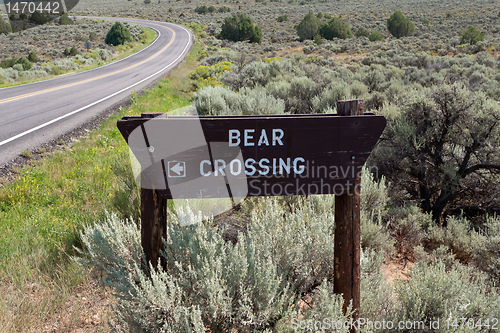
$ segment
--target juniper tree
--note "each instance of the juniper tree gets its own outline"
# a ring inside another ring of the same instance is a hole
[[[352,33],[347,23],[339,18],[334,18],[327,23],[323,25],[320,29],[321,36],[326,39],[331,40],[334,38],[345,39],[352,38]]]
[[[111,44],[115,46],[120,44],[122,45],[126,43],[126,42],[130,42],[132,41],[131,37],[130,32],[123,24],[119,22],[115,22],[115,23],[112,27],[108,32],[105,39],[105,43],[107,44]]]
[[[295,29],[296,29],[297,33],[301,40],[309,39],[313,39],[315,35],[317,35],[323,23],[320,19],[315,16],[312,12],[311,12],[306,15],[301,22],[297,25]]]
[[[389,31],[394,37],[398,38],[406,36],[412,36],[414,32],[414,24],[406,17],[399,11],[396,11],[387,21],[387,27]]]
[[[221,31],[217,38],[224,39],[235,41],[244,41],[248,40],[253,43],[260,43],[262,38],[262,33],[260,27],[254,25],[250,17],[243,14],[235,14],[234,16],[225,18],[224,22],[221,27]]]
[[[468,44],[473,45],[477,43],[479,41],[483,41],[484,39],[484,34],[482,33],[474,27],[473,28],[472,26],[467,28],[462,36],[460,44]]]
[[[497,102],[488,98],[481,92],[473,92],[461,84],[456,83],[452,85],[444,85],[438,88],[428,88],[410,92],[393,104],[384,107],[383,113],[388,117],[388,125],[382,137],[382,141],[373,154],[376,164],[396,188],[407,192],[411,198],[419,202],[423,211],[431,213],[434,220],[441,221],[444,210],[451,204],[455,204],[462,208],[492,204],[498,199],[500,167],[500,108]]]
[[[60,17],[59,22],[59,24],[62,25],[73,25],[74,23],[74,21],[70,18],[69,17],[67,13],[65,13]]]

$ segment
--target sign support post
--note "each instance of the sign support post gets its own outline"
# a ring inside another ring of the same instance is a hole
[[[334,293],[343,295],[345,312],[351,300],[354,312],[353,315],[353,321],[359,320],[360,302],[360,198],[361,170],[356,176],[353,186],[344,194],[335,196],[335,225],[334,248]],[[354,116],[363,115],[363,100],[345,100],[337,102],[337,114],[340,116]]]
[[[141,171],[141,242],[146,258],[146,263],[150,263],[153,267],[157,266],[161,248],[163,247],[162,238],[166,238],[167,224],[167,200],[161,197],[154,185],[145,173]],[[141,118],[154,118],[162,113],[143,113]]]

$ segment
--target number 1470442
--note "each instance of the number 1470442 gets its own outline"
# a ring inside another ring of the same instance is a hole
[[[480,328],[478,329],[484,328],[494,330],[499,330],[498,323],[499,322],[498,318],[488,318],[483,320],[479,319],[467,318],[456,318],[454,319],[447,319],[446,321],[447,325],[447,329],[464,329],[466,328],[471,329]]]
[[[52,2],[45,2],[47,3],[39,2],[38,3],[32,2],[27,2],[19,1],[17,2],[5,2],[6,9],[8,14],[32,14],[36,12],[42,13],[55,14],[59,14],[60,7],[60,3],[56,1]]]

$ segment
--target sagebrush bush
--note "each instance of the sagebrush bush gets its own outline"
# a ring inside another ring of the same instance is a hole
[[[481,275],[475,274],[473,269],[456,263],[451,269],[447,270],[444,261],[436,260],[429,265],[423,263],[418,263],[411,270],[411,278],[407,280],[396,280],[395,288],[399,306],[394,309],[394,322],[401,321],[423,322],[429,328],[430,321],[440,320],[440,329],[433,332],[447,332],[456,331],[453,326],[447,327],[445,320],[449,319],[451,324],[457,318],[472,318],[477,322],[479,318],[497,318],[500,307],[500,298],[497,290],[488,288],[485,279]],[[415,330],[402,330],[409,333]]]
[[[267,94],[263,88],[257,86],[255,89],[247,88],[242,88],[238,94],[226,88],[219,86],[213,87],[209,86],[199,89],[193,96],[193,103],[199,114],[206,115],[227,115],[231,114],[236,115],[280,114],[284,112],[285,108],[285,104],[283,100],[274,98],[272,95]]]
[[[360,285],[361,293],[360,318],[365,318],[373,321],[386,319],[392,312],[396,301],[393,288],[387,280],[387,278],[381,271],[381,265],[385,257],[382,252],[376,252],[372,250],[362,250],[360,255],[361,271],[361,278]]]
[[[474,260],[475,264],[490,275],[490,277],[498,283],[500,282],[500,217],[496,216],[497,217],[488,217],[485,223],[479,232],[475,232],[471,234],[472,239]]]
[[[160,265],[155,268],[149,267],[149,278],[143,271],[143,256],[140,244],[140,230],[136,224],[119,220],[116,215],[109,216],[105,222],[85,227],[81,237],[86,250],[85,255],[77,260],[82,263],[96,265],[107,271],[106,282],[117,290],[120,296],[116,309],[118,317],[130,331],[142,329],[187,332],[199,332],[195,328],[208,327],[213,330],[236,328],[240,331],[250,328],[261,331],[282,325],[281,331],[285,332],[293,316],[303,319],[312,318],[322,311],[330,310],[341,319],[342,301],[327,290],[325,279],[330,280],[332,275],[333,245],[333,227],[332,196],[327,196],[320,200],[307,200],[291,211],[285,211],[276,199],[262,200],[253,211],[251,225],[247,234],[239,234],[237,244],[223,241],[222,230],[210,228],[211,223],[192,225],[183,220],[193,218],[190,212],[177,212],[183,216],[182,228],[177,216],[171,214]],[[298,312],[297,303],[303,294],[318,288],[316,301],[319,307],[310,311]]]
[[[350,332],[348,325],[340,327],[334,324],[349,322],[353,310],[351,305],[348,306],[345,315],[343,312],[343,298],[339,295],[332,293],[333,286],[325,281],[318,287],[309,303],[312,307],[307,305],[303,311],[298,312],[298,314],[287,323],[279,327],[278,332],[296,332],[301,330],[300,328],[305,327],[304,331],[317,331],[327,333],[339,332],[344,333]]]
[[[83,264],[92,262],[107,272],[106,282],[115,288],[119,295],[118,303],[116,308],[117,316],[128,331],[202,332],[206,327],[214,331],[236,328],[250,328],[264,330],[268,327],[273,327],[280,318],[291,316],[296,295],[291,290],[289,284],[279,275],[277,266],[270,259],[260,255],[251,237],[240,235],[237,245],[224,241],[220,232],[203,224],[181,227],[178,223],[176,216],[172,215],[169,219],[167,238],[164,242],[165,249],[162,253],[162,266],[149,267],[148,273],[150,277],[143,272],[142,258],[143,254],[140,245],[140,231],[135,224],[122,222],[115,216],[109,216],[106,222],[85,228],[81,235],[88,254],[86,258],[80,260]]]
[[[332,277],[333,271],[332,261],[333,257],[334,214],[333,210],[319,211],[315,214],[314,202],[304,202],[293,211],[286,211],[280,203],[274,199],[262,201],[252,213],[250,235],[256,240],[256,244],[263,256],[272,259],[278,266],[285,279],[289,282],[295,291],[309,291],[322,283],[323,279]]]
[[[274,325],[281,317],[287,317],[294,303],[295,296],[286,280],[273,260],[265,255],[261,255],[257,243],[251,235],[240,235],[236,244],[224,241],[220,232],[205,225],[193,225],[182,228],[175,223],[168,227],[165,251],[161,254],[165,260],[164,264],[169,275],[174,277],[177,284],[188,293],[192,304],[199,305],[202,310],[202,317],[207,327],[214,331],[235,328],[250,328],[263,330]]]
[[[368,251],[368,249],[390,256],[394,250],[394,241],[389,234],[387,218],[388,210],[387,206],[389,202],[388,189],[386,185],[385,177],[382,176],[380,180],[376,181],[369,168],[364,167],[362,171],[361,182],[361,215],[360,219],[361,227],[361,245],[364,250]]]
[[[446,227],[441,227],[434,225],[430,225],[425,241],[426,249],[433,250],[438,248],[441,246],[446,246],[453,252],[456,258],[466,263],[471,262],[474,254],[474,247],[472,241],[472,236],[475,232],[473,231],[469,221],[462,218],[451,217],[447,219]]]
[[[421,245],[426,236],[425,230],[432,224],[432,217],[428,214],[422,213],[418,207],[411,205],[407,207],[400,207],[392,209],[388,214],[388,225],[391,235],[395,241],[395,247],[398,253],[409,259],[414,259],[414,251],[417,246]]]

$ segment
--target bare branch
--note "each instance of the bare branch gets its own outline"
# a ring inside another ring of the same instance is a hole
[[[478,164],[468,168],[464,171],[464,175],[466,176],[470,174],[479,170],[492,170],[496,172],[500,173],[500,165],[488,164]]]

